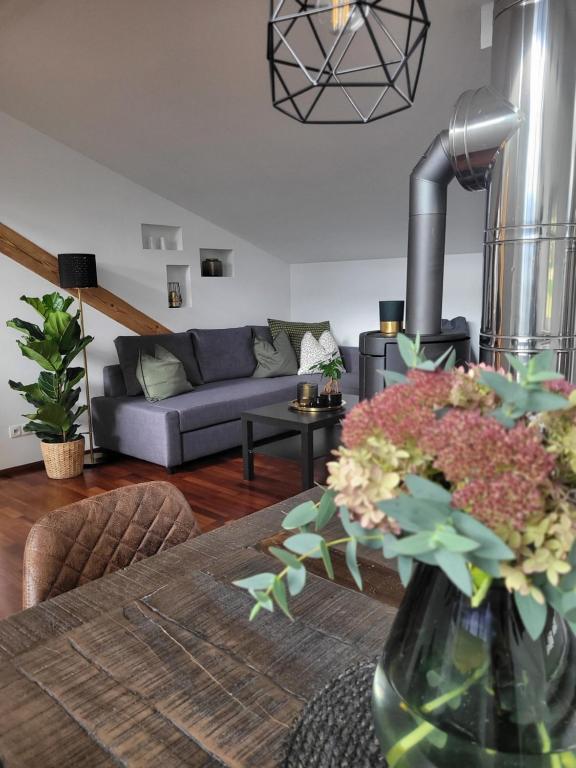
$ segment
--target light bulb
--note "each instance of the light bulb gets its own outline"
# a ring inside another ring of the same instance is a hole
[[[344,29],[346,33],[354,33],[362,26],[369,10],[368,6],[360,7],[353,2],[348,2],[345,0],[316,0],[316,8],[326,12],[318,14],[320,22],[328,26],[333,35],[339,35]]]

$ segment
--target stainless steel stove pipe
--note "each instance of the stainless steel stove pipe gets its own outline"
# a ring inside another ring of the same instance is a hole
[[[497,157],[490,181],[484,256],[483,313],[480,342],[481,361],[507,367],[504,354],[508,350],[525,358],[545,348],[556,351],[558,369],[574,381],[576,371],[576,0],[496,0],[492,60],[492,85],[523,113],[525,121]]]

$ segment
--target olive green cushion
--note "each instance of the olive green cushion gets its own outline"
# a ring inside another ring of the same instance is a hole
[[[268,341],[257,336],[254,337],[253,346],[254,352],[257,362],[257,367],[252,377],[259,378],[267,378],[294,375],[298,373],[298,363],[295,352],[285,331],[281,331],[274,339],[272,344]]]
[[[311,323],[297,322],[268,319],[268,323],[273,339],[283,330],[287,333],[296,354],[298,362],[300,362],[300,350],[303,337],[308,331],[312,334],[314,338],[318,340],[323,332],[327,330],[330,331],[330,322],[326,321]]]
[[[140,350],[136,371],[136,377],[141,386],[145,396],[149,402],[155,402],[188,392],[192,391],[193,387],[188,381],[183,363],[165,348],[159,345],[154,346],[154,357]]]

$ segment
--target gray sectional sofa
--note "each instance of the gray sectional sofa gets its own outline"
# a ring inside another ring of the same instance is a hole
[[[256,365],[252,349],[252,333],[271,340],[267,326],[245,326],[240,328],[213,330],[196,329],[169,337],[121,337],[115,341],[121,364],[104,368],[104,396],[92,398],[94,432],[96,444],[102,448],[155,463],[172,470],[185,462],[239,446],[241,442],[241,412],[262,406],[295,399],[297,382],[304,380],[319,380],[319,376],[313,375],[270,378],[251,378]],[[132,365],[141,345],[145,350],[165,341],[167,347],[177,343],[185,346],[184,351],[176,352],[181,357],[187,357],[185,364],[190,379],[195,385],[194,391],[158,402],[148,402],[142,394],[136,394]],[[342,347],[341,352],[347,372],[343,375],[343,393],[358,394],[358,348]],[[255,440],[278,434],[278,430],[255,425]]]

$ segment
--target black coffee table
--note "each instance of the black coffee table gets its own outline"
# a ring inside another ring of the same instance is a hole
[[[301,442],[300,462],[302,477],[302,489],[306,490],[314,486],[314,432],[321,429],[327,429],[339,424],[349,410],[358,403],[358,397],[353,395],[343,395],[346,404],[341,410],[317,413],[305,413],[292,410],[286,402],[266,406],[245,412],[241,415],[242,423],[242,444],[244,475],[244,480],[254,480],[254,450],[256,446],[285,439],[287,432],[299,433]],[[255,443],[253,435],[253,423],[259,423],[277,427],[285,427],[286,431]]]

